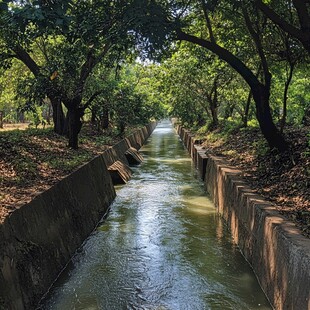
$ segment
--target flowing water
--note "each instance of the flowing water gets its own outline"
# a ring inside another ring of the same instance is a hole
[[[65,310],[70,309],[106,310],[139,309],[199,310],[204,309],[271,309],[251,269],[232,240],[222,220],[216,213],[214,206],[204,191],[202,182],[195,177],[195,172],[191,164],[191,160],[172,127],[170,122],[164,121],[158,125],[147,143],[141,150],[145,160],[139,167],[135,168],[133,178],[124,186],[117,188],[117,197],[112,205],[108,216],[84,244],[48,294],[41,309]]]

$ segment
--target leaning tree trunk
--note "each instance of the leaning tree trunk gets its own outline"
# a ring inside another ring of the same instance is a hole
[[[288,151],[288,145],[283,136],[274,124],[269,103],[270,92],[263,84],[259,84],[252,88],[252,92],[253,98],[255,102],[256,108],[256,114],[262,133],[267,141],[271,149],[276,148],[281,152]]]
[[[70,108],[69,107],[67,117],[68,115],[68,138],[69,142],[68,146],[73,149],[78,149],[78,135],[82,127],[82,123],[81,118],[84,114],[84,110],[80,108]]]
[[[209,130],[213,131],[213,130],[217,129],[217,128],[219,124],[218,117],[218,107],[216,102],[213,101],[215,100],[211,100],[210,105],[210,109],[212,117],[212,120],[210,125],[209,126]]]

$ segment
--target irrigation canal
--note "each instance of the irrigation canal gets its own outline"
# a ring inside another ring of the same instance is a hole
[[[141,151],[144,157],[144,162],[134,170],[133,178],[124,186],[117,188],[117,196],[107,217],[83,245],[47,295],[40,309],[65,310],[69,309],[108,310],[138,309],[153,310],[194,310],[211,309],[225,310],[258,309],[263,310],[271,308],[257,281],[253,272],[241,254],[238,248],[232,241],[230,235],[204,190],[202,182],[197,179],[189,157],[173,128],[170,122],[164,120],[157,127]]]

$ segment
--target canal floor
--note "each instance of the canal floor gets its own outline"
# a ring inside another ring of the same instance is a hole
[[[86,241],[57,281],[41,304],[40,309],[67,310],[67,309],[110,310],[134,309],[157,310],[250,309],[272,309],[258,283],[252,270],[232,240],[228,231],[205,192],[201,181],[197,179],[191,160],[169,121],[163,121],[157,127],[141,151],[145,161],[138,167],[134,168],[133,178],[125,185],[117,188],[117,196],[107,217]]]

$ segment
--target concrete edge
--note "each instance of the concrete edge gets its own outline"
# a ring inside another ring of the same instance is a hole
[[[199,146],[195,146],[195,142],[190,132],[179,125],[176,129],[182,140],[192,157],[199,174],[204,181],[206,190],[213,200],[218,211],[228,224],[235,242],[237,243],[246,259],[251,265],[267,297],[275,309],[310,309],[310,240],[302,235],[297,227],[279,213],[274,205],[255,193],[242,178],[242,171],[230,166],[224,158],[205,154]]]
[[[108,169],[109,165],[117,161],[129,164],[124,153],[133,145],[137,148],[141,148],[158,123],[153,122],[138,130],[125,139],[121,141],[50,188],[37,196],[29,203],[14,211],[0,226],[0,309],[35,309],[39,301],[63,269],[79,247],[95,228],[98,223],[107,212],[116,194]]]

